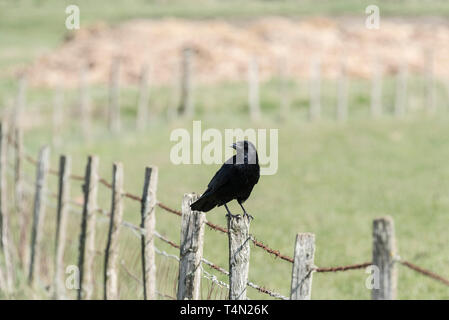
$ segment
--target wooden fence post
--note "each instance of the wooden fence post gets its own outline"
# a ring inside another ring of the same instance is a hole
[[[280,106],[280,119],[284,121],[288,120],[290,112],[290,100],[289,79],[290,79],[287,66],[287,61],[283,58],[279,60],[279,84]]]
[[[250,244],[251,240],[249,232],[251,219],[247,216],[243,217],[241,216],[233,217],[229,216],[227,221],[228,227],[229,251],[229,300],[246,300],[250,255]]]
[[[314,262],[315,242],[315,235],[310,233],[297,233],[294,254],[294,261],[292,269],[291,292],[291,300],[310,300],[311,296],[312,282]]]
[[[426,84],[425,82],[426,92],[426,108],[428,113],[431,114],[435,113],[436,109],[435,98],[435,89],[434,66],[434,53],[431,49],[427,49],[425,56],[425,69],[426,73],[425,78]]]
[[[82,130],[83,134],[86,139],[90,137],[90,112],[91,114],[89,97],[88,82],[87,75],[86,66],[82,66],[80,71],[79,88],[79,110]]]
[[[248,74],[249,89],[248,96],[248,101],[250,116],[251,120],[256,121],[260,118],[260,106],[259,83],[259,69],[257,61],[255,57],[254,57],[249,61]]]
[[[29,231],[28,228],[30,218],[28,213],[24,209],[24,202],[25,200],[23,188],[23,170],[22,166],[23,148],[23,139],[22,128],[16,126],[14,137],[15,135],[14,144],[14,173],[15,195],[14,199],[15,203],[16,212],[19,220],[19,229],[20,227],[19,235],[18,254],[22,267],[29,265],[27,261],[28,253],[27,240]]]
[[[64,274],[64,260],[63,262],[65,248],[66,238],[67,215],[69,210],[70,188],[71,158],[65,155],[61,155],[59,160],[58,181],[57,210],[56,231],[55,240],[54,281],[53,285],[54,287],[54,299],[58,300],[65,298],[65,288],[63,276]]]
[[[14,127],[16,128],[21,126],[21,116],[26,104],[27,79],[25,73],[21,73],[19,76],[18,83],[18,89],[14,112]]]
[[[141,223],[140,227],[143,228],[145,233],[141,235],[141,250],[142,266],[143,286],[144,300],[156,300],[156,268],[154,242],[154,236],[156,220],[155,212],[156,204],[156,196],[158,176],[158,167],[152,166],[154,167],[146,167],[143,191],[141,205]]]
[[[79,274],[78,300],[84,299],[88,300],[92,298],[94,281],[93,276],[93,265],[95,254],[95,216],[97,208],[97,196],[98,174],[98,165],[99,161],[97,156],[90,156],[89,155],[85,173],[85,180],[83,186],[84,200],[82,216],[79,251],[79,258],[78,262]]]
[[[341,61],[340,65],[340,69],[338,81],[337,94],[337,120],[342,122],[346,121],[348,112],[348,80],[347,76],[346,63],[345,61]]]
[[[149,65],[144,65],[141,72],[140,79],[140,87],[138,105],[136,117],[136,126],[139,131],[145,128],[148,120],[148,106],[150,97],[149,82],[150,73],[150,69]]]
[[[34,285],[35,278],[39,276],[40,260],[40,245],[43,229],[45,214],[45,201],[46,183],[49,165],[49,149],[47,145],[41,148],[36,169],[36,185],[33,212],[33,219],[31,235],[31,239],[28,281],[30,285]]]
[[[5,286],[8,292],[12,292],[13,289],[14,277],[12,255],[12,247],[13,245],[11,237],[9,217],[7,202],[7,196],[6,192],[7,188],[7,170],[6,166],[7,164],[6,149],[8,142],[8,136],[5,125],[4,123],[0,123],[0,247],[5,263]]]
[[[371,111],[371,117],[379,117],[382,113],[382,67],[378,60],[374,60],[372,64],[372,69],[371,92],[371,103],[370,107]]]
[[[112,188],[112,198],[110,220],[107,243],[105,253],[104,278],[104,300],[116,300],[119,298],[118,293],[118,269],[117,264],[119,249],[119,240],[120,228],[123,217],[123,167],[121,163],[114,163],[113,167]]]
[[[203,253],[204,229],[206,219],[204,212],[195,211],[191,211],[190,204],[198,199],[198,195],[194,194],[185,194],[183,199],[182,206],[181,236],[180,247],[180,255],[177,300],[198,300],[200,296],[201,268],[201,261]]]
[[[119,84],[120,70],[120,58],[115,58],[111,65],[110,75],[109,94],[108,119],[108,126],[110,131],[115,132],[120,132],[120,104],[119,100],[120,92]]]
[[[181,82],[181,97],[180,104],[178,108],[178,115],[184,115],[193,116],[193,112],[194,108],[192,96],[192,61],[193,51],[190,47],[185,47],[182,52],[182,62],[181,69],[182,67]]]
[[[64,92],[60,86],[56,86],[53,101],[53,108],[52,125],[53,129],[52,136],[52,140],[53,145],[59,146],[61,143],[61,134],[63,119],[64,96]]]
[[[378,268],[375,272],[379,277],[379,288],[373,287],[372,292],[372,300],[393,300],[396,298],[397,280],[397,268],[395,263],[396,249],[394,225],[394,220],[390,217],[382,217],[384,218],[375,219],[373,223],[373,266]]]
[[[404,62],[400,67],[398,73],[396,77],[396,84],[395,107],[395,116],[400,117],[401,117],[405,114],[406,110],[407,98],[407,66]]]
[[[311,71],[309,88],[310,92],[310,109],[309,114],[310,120],[318,120],[321,116],[321,63],[319,59],[314,59],[311,65]]]

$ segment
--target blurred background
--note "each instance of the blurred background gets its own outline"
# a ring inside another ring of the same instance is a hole
[[[53,286],[56,216],[57,175],[49,175],[40,262],[39,285],[32,289],[27,285],[28,245],[30,240],[36,167],[32,164],[42,146],[50,145],[50,168],[57,170],[60,154],[71,155],[73,175],[83,176],[88,155],[98,155],[100,176],[111,182],[113,162],[123,162],[125,191],[141,196],[146,165],[159,166],[157,200],[180,211],[183,193],[202,192],[219,165],[173,165],[170,160],[170,133],[178,127],[192,131],[192,120],[201,120],[203,129],[248,128],[279,129],[279,162],[277,174],[261,177],[245,207],[255,218],[250,229],[256,238],[292,257],[296,232],[310,232],[316,234],[316,266],[334,266],[371,261],[373,218],[388,215],[394,217],[399,254],[422,266],[448,278],[449,142],[449,5],[448,1],[264,0],[159,0],[98,1],[0,0],[0,107],[2,125],[9,129],[11,145],[7,149],[6,191],[14,258],[16,262],[13,293],[0,292],[0,298],[52,298]],[[140,239],[130,228],[122,228],[120,235],[119,299],[142,299]],[[370,299],[364,269],[347,272],[314,275],[312,299]],[[290,295],[291,264],[252,246],[249,280],[286,296]],[[445,286],[405,268],[399,268],[398,299],[448,299],[449,291]],[[178,249],[156,238],[158,298],[169,299],[176,296]],[[64,265],[77,265],[80,227],[81,180],[71,184],[72,212],[68,218]],[[228,269],[227,236],[206,227],[204,257],[222,267]],[[102,298],[104,252],[109,220],[100,216],[97,220],[94,298]],[[156,229],[162,237],[180,243],[180,218],[159,208],[156,212]],[[20,127],[23,143],[23,202],[19,211],[15,197],[15,130]],[[227,282],[227,276],[205,267],[209,275],[202,280],[202,298],[225,299],[227,287],[212,278]],[[126,199],[124,205],[124,219],[135,226],[140,223],[140,203]],[[106,212],[111,208],[110,190],[99,185],[98,206]],[[226,226],[225,209],[217,208],[206,215],[210,222]],[[65,12],[70,4],[79,7],[79,29],[68,30],[73,11]],[[249,287],[248,296],[253,299],[272,298]],[[373,17],[372,4],[379,9],[379,28],[373,28]],[[66,298],[76,298],[75,290],[64,291]],[[230,211],[241,212],[235,202]]]

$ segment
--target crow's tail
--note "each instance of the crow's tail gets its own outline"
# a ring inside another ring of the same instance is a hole
[[[190,205],[191,209],[195,211],[207,212],[214,208],[217,205],[215,201],[208,195],[205,194],[196,201]]]

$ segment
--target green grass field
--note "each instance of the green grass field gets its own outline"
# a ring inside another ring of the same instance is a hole
[[[369,83],[360,81],[351,82],[350,119],[345,124],[334,122],[335,84],[327,83],[323,86],[323,120],[316,123],[306,122],[308,102],[304,83],[290,82],[292,107],[288,122],[278,120],[278,93],[276,79],[263,85],[261,91],[263,118],[257,123],[250,123],[246,111],[246,85],[241,83],[227,83],[217,86],[204,86],[196,89],[197,119],[202,120],[203,128],[279,128],[279,170],[274,176],[262,176],[246,206],[255,219],[250,227],[256,238],[287,255],[292,256],[296,232],[313,232],[316,236],[315,265],[331,266],[365,262],[371,259],[371,237],[372,219],[390,214],[395,220],[399,252],[402,257],[448,278],[449,253],[447,228],[449,207],[449,126],[448,99],[441,87],[438,97],[438,116],[426,116],[421,79],[411,79],[409,105],[419,110],[401,119],[395,119],[391,114],[394,96],[392,79],[386,79],[384,92],[385,116],[375,120],[369,118]],[[63,144],[51,149],[52,167],[57,168],[57,156],[63,152],[72,156],[74,173],[82,175],[88,154],[100,156],[100,174],[110,181],[113,161],[122,161],[125,169],[125,189],[140,196],[145,165],[159,166],[158,200],[174,208],[180,208],[183,193],[202,192],[219,165],[172,165],[169,156],[173,144],[169,139],[172,130],[181,126],[191,131],[192,119],[167,120],[167,107],[173,104],[171,88],[154,88],[151,110],[153,117],[148,128],[142,132],[134,131],[136,89],[124,88],[121,96],[124,133],[114,136],[106,130],[104,114],[107,98],[107,88],[95,87],[92,91],[97,116],[90,142],[83,140],[76,117],[68,116],[62,136]],[[332,2],[252,1],[237,9],[234,2],[208,2],[194,11],[182,2],[172,5],[136,0],[133,5],[81,2],[87,6],[86,23],[104,19],[112,23],[133,17],[158,17],[169,15],[197,18],[223,16],[227,18],[288,13],[292,15],[327,14],[359,14],[359,1]],[[17,7],[7,0],[0,3],[0,29],[5,36],[0,38],[0,66],[5,67],[27,62],[56,46],[65,32],[63,28],[65,2],[37,1],[20,1]],[[312,299],[370,299],[370,291],[365,286],[367,275],[362,269],[343,273],[315,274],[313,281]],[[250,280],[287,296],[290,289],[291,265],[251,246]],[[51,91],[30,89],[29,96],[30,114],[39,114],[43,122],[25,133],[25,148],[35,156],[42,145],[51,143]],[[399,266],[398,299],[449,299],[447,287]],[[434,8],[417,1],[382,2],[387,13],[413,16],[417,13],[447,15],[449,8],[443,1],[435,1]],[[206,228],[204,256],[227,269],[227,237]],[[121,237],[121,253],[127,267],[134,275],[139,275],[139,240],[124,228]],[[157,230],[175,242],[179,242],[180,218],[157,209]],[[46,236],[43,242],[45,274],[51,274],[55,210],[49,205],[46,220]],[[79,226],[79,216],[72,214],[69,226],[66,264],[76,264]],[[172,295],[176,266],[159,257],[159,288]],[[139,285],[121,268],[120,283],[122,298],[141,298]],[[18,290],[13,297],[23,299],[48,297],[42,288],[32,291],[25,284],[25,272],[19,268]],[[0,101],[9,101],[15,95],[16,85],[15,80],[4,76],[0,78]],[[125,220],[139,223],[139,205],[127,199],[125,203]],[[96,260],[97,286],[96,297],[102,298],[102,252]],[[224,208],[217,208],[207,215],[209,221],[222,225],[226,224]],[[107,224],[98,219],[98,250],[103,251]],[[106,210],[110,208],[110,191],[100,186],[99,205]],[[79,199],[81,192],[80,183],[73,183],[71,197]],[[176,255],[177,251],[158,240],[156,244],[158,248]],[[67,92],[67,108],[73,104],[76,92]],[[26,163],[27,179],[34,180],[34,170]],[[268,298],[250,289],[247,295],[252,298]],[[49,176],[49,186],[53,191],[57,179]],[[161,272],[170,266],[171,278]],[[230,210],[239,211],[239,207],[233,202]],[[43,284],[49,284],[50,278],[43,276]]]

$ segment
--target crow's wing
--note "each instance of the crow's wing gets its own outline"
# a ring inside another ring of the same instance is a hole
[[[208,185],[208,191],[212,192],[218,189],[224,185],[237,174],[235,166],[232,164],[224,163],[221,168],[217,171],[211,180]]]

